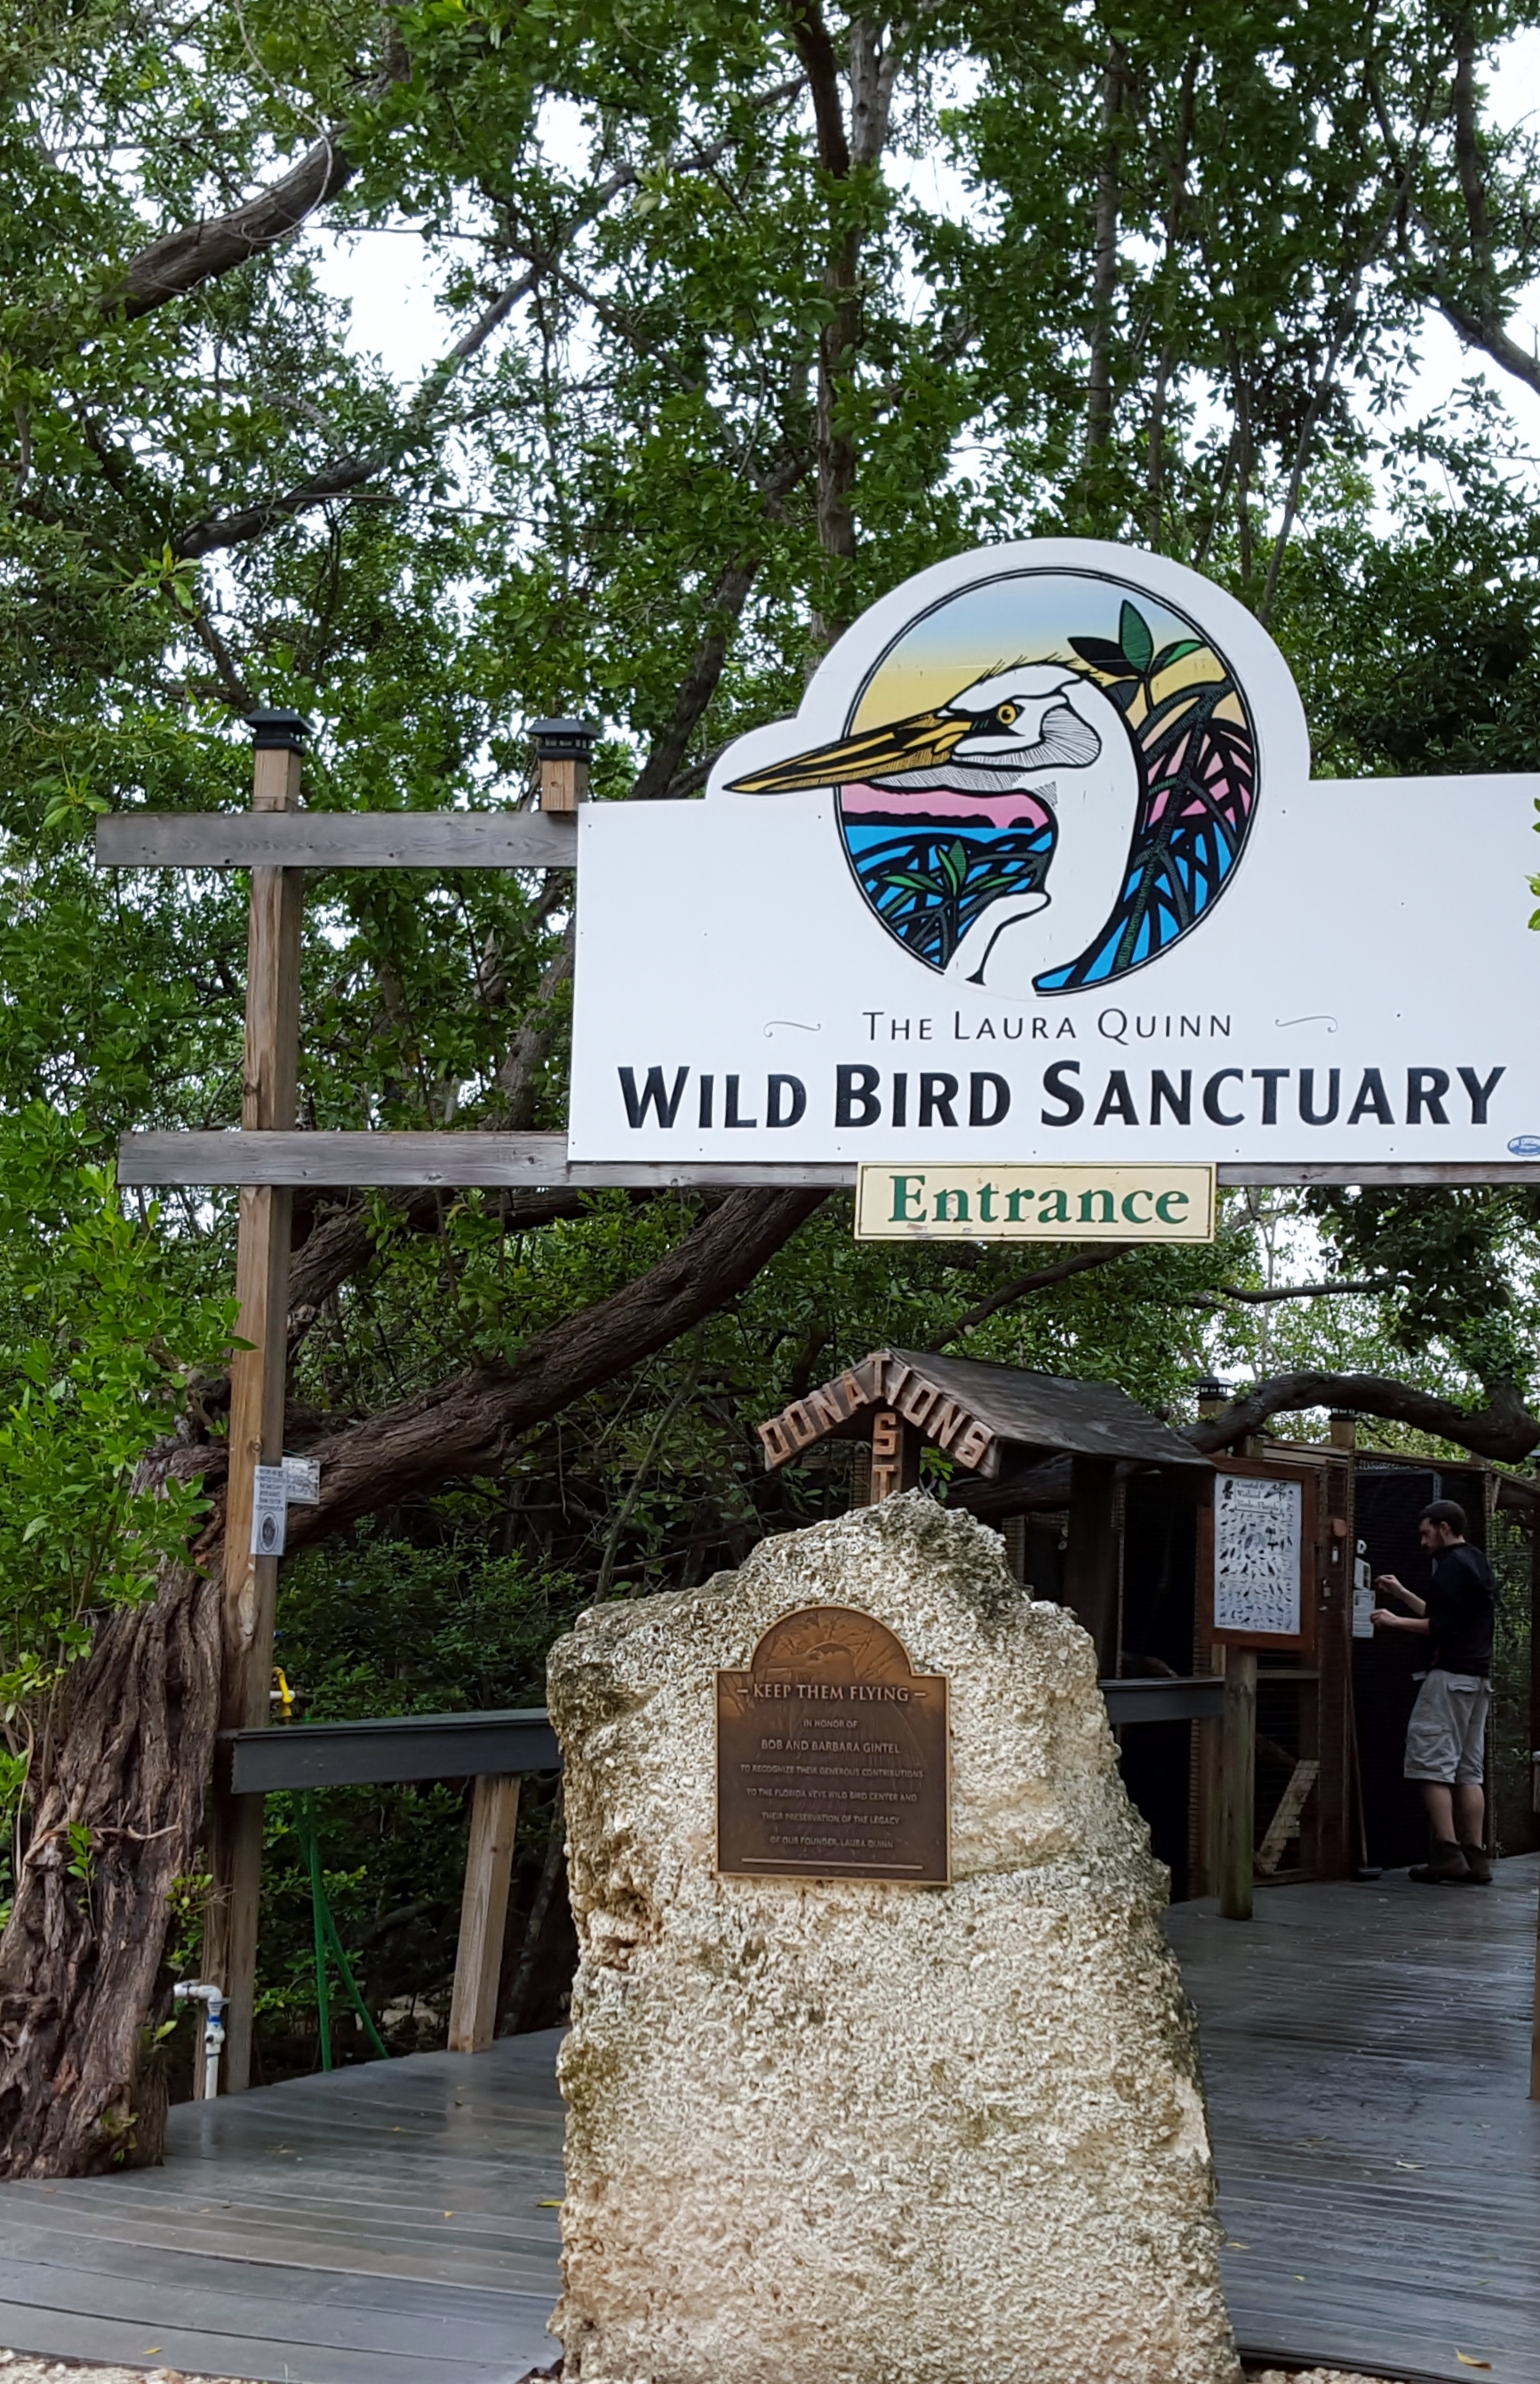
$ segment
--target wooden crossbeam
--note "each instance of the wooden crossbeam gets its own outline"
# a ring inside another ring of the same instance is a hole
[[[291,868],[536,868],[576,865],[576,814],[489,812],[388,813],[161,813],[129,810],[99,816],[94,826],[97,866],[174,868],[287,867]]]
[[[767,1160],[736,1162],[652,1157],[604,1161],[570,1161],[561,1134],[501,1134],[462,1129],[452,1131],[139,1132],[120,1137],[118,1181],[135,1186],[527,1186],[732,1188],[735,1186],[851,1188],[855,1184],[856,1163]],[[1349,1166],[1219,1164],[1217,1177],[1222,1186],[1540,1184],[1538,1163],[1361,1162]]]

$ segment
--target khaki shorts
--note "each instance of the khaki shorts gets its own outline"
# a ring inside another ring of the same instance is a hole
[[[1484,1778],[1485,1732],[1490,1695],[1488,1680],[1435,1668],[1423,1679],[1408,1726],[1404,1768],[1406,1779],[1444,1784],[1480,1783]]]

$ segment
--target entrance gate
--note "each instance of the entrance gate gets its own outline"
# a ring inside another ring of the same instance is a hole
[[[1220,1186],[1532,1184],[1539,1167],[1540,1119],[1540,1061],[1492,1039],[1534,1003],[1500,1001],[1501,975],[1540,961],[1523,921],[1470,939],[1472,981],[1458,1000],[1424,984],[1407,902],[1373,902],[1377,882],[1427,888],[1417,824],[1450,797],[1438,782],[1366,782],[1358,826],[1368,856],[1342,906],[1340,855],[1307,846],[1327,820],[1339,846],[1354,813],[1314,809],[1301,713],[1283,660],[1241,608],[1177,565],[1089,542],[1052,541],[957,558],[885,598],[844,636],[812,682],[799,717],[743,738],[715,766],[706,804],[585,805],[590,728],[575,720],[535,724],[539,811],[316,815],[300,806],[302,718],[257,712],[250,813],[105,815],[95,831],[101,866],[250,869],[252,881],[241,1130],[124,1136],[117,1168],[123,1185],[239,1186],[238,1306],[226,1512],[222,1731],[265,1724],[282,1509],[283,1397],[291,1191],[298,1186],[852,1186],[863,1158],[916,1164],[947,1129],[951,1158],[1154,1158],[1213,1162]],[[306,868],[571,869],[598,872],[580,920],[573,1134],[303,1132],[296,1126],[301,900]],[[261,1844],[261,1798],[216,1786],[209,1973],[228,1993],[228,2089],[248,2084]],[[1452,781],[1478,797],[1473,873],[1490,896],[1489,846],[1522,913],[1534,780]],[[1193,1065],[1183,1037],[1218,1027],[1212,984],[1250,987],[1241,1039]],[[1028,659],[971,676],[934,627],[949,608],[998,654],[1013,640]],[[650,842],[670,866],[653,885],[648,971],[625,949]],[[776,925],[699,911],[749,882]],[[816,1038],[829,1026],[818,1074],[766,1037]],[[1121,644],[1099,633],[1094,630],[1110,601]],[[1205,992],[1193,954],[1214,959]]]

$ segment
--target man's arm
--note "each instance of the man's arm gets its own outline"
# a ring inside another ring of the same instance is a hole
[[[1374,1586],[1383,1596],[1394,1596],[1401,1598],[1416,1617],[1425,1617],[1427,1610],[1425,1600],[1407,1589],[1398,1577],[1388,1574],[1374,1576]],[[1405,1619],[1392,1616],[1392,1620],[1400,1620]]]
[[[1427,1635],[1432,1627],[1424,1613],[1416,1617],[1400,1615],[1383,1608],[1376,1608],[1372,1611],[1371,1621],[1377,1628]]]

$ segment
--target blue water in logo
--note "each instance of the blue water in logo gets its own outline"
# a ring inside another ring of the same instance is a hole
[[[918,958],[939,972],[946,967],[971,926],[998,900],[1042,889],[1057,839],[1056,823],[1049,819],[997,828],[969,822],[878,820],[842,816],[840,824],[849,861],[866,900],[887,930]]]
[[[1507,1146],[1508,1151],[1512,1155],[1524,1158],[1540,1157],[1540,1136],[1526,1133],[1510,1138]]]

